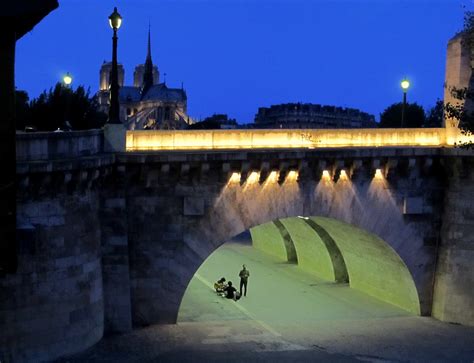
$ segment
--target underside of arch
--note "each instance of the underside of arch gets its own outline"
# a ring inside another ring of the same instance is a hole
[[[390,303],[410,312],[419,315],[420,311],[419,297],[412,277],[407,267],[398,254],[384,241],[375,235],[351,225],[331,218],[318,217],[300,218],[286,218],[251,228],[252,242],[255,247],[280,258],[288,260],[288,249],[296,251],[296,261],[301,268],[322,278],[335,282],[349,282],[351,287],[386,302]],[[289,241],[294,247],[288,247]]]
[[[283,260],[293,263],[297,263],[297,255],[295,250],[294,243],[285,227],[279,220],[276,220],[271,222],[265,223],[250,229],[253,246],[258,249]]]

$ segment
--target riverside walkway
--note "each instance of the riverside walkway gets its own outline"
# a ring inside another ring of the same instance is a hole
[[[337,285],[320,280],[300,270],[297,266],[282,262],[256,250],[250,244],[230,242],[224,245],[208,258],[191,281],[183,298],[177,325],[150,326],[125,335],[108,337],[84,353],[61,360],[63,362],[286,362],[472,362],[474,358],[474,328],[443,323],[430,318],[414,316],[398,308],[351,289],[346,285]],[[217,296],[210,286],[223,275],[238,287],[238,272],[244,262],[250,270],[248,296],[236,302]]]

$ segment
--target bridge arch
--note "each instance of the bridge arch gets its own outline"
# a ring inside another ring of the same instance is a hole
[[[407,224],[391,190],[387,186],[386,181],[366,177],[353,182],[341,179],[336,182],[324,180],[303,183],[295,178],[282,181],[270,177],[263,182],[257,177],[249,175],[245,181],[233,181],[231,177],[220,189],[210,186],[176,187],[184,192],[200,190],[200,195],[192,194],[181,196],[183,202],[182,216],[174,220],[173,232],[179,237],[173,245],[158,243],[160,235],[150,236],[148,231],[146,243],[132,241],[131,255],[132,313],[134,324],[176,323],[180,304],[190,280],[201,265],[217,248],[233,237],[256,226],[276,220],[285,225],[285,218],[301,216],[322,216],[316,218],[317,224],[325,224],[327,217],[353,229],[347,233],[359,231],[361,235],[373,236],[381,250],[389,253],[388,259],[400,268],[407,293],[398,302],[396,296],[383,296],[382,290],[371,292],[372,285],[363,286],[364,278],[356,268],[357,251],[349,251],[350,247],[337,239],[333,247],[344,251],[346,268],[349,280],[352,276],[354,286],[419,315],[423,303],[420,291],[424,291],[431,275],[424,268],[421,272],[417,267],[427,262],[430,257],[422,253],[423,235]],[[133,212],[136,204],[143,204],[145,200],[133,198],[128,201],[131,205],[129,211]],[[301,255],[290,251],[286,256],[299,260]],[[167,220],[160,209],[159,218],[173,224],[171,216]],[[332,232],[332,237],[341,237],[328,226],[322,229]],[[365,252],[374,247],[368,243]],[[172,198],[172,195],[160,197],[162,199]]]

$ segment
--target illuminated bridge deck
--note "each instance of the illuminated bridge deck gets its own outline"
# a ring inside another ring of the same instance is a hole
[[[467,141],[467,137],[452,136],[443,128],[422,128],[418,129],[282,129],[260,130],[206,130],[166,131],[162,130],[126,131],[126,151],[181,150],[212,150],[261,149],[294,149],[339,148],[396,147],[441,147],[452,146],[457,142]]]

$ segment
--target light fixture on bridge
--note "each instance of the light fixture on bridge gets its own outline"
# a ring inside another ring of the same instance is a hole
[[[298,171],[294,170],[290,170],[287,175],[287,176],[286,180],[289,181],[296,181],[298,177]]]
[[[325,181],[330,181],[331,177],[329,171],[327,170],[323,170],[322,175],[322,179]]]
[[[279,176],[279,172],[274,170],[270,172],[266,180],[266,182],[270,183],[274,183],[278,181]]]
[[[384,177],[382,171],[382,169],[378,168],[375,171],[375,173],[374,178],[379,179],[383,179]]]
[[[340,180],[345,181],[349,180],[349,177],[345,169],[341,169],[340,171],[339,178]]]
[[[239,183],[241,178],[241,174],[238,172],[233,172],[230,178],[229,179],[229,183]]]
[[[258,182],[259,181],[260,173],[261,172],[253,171],[248,175],[246,182],[248,184],[254,184]]]

